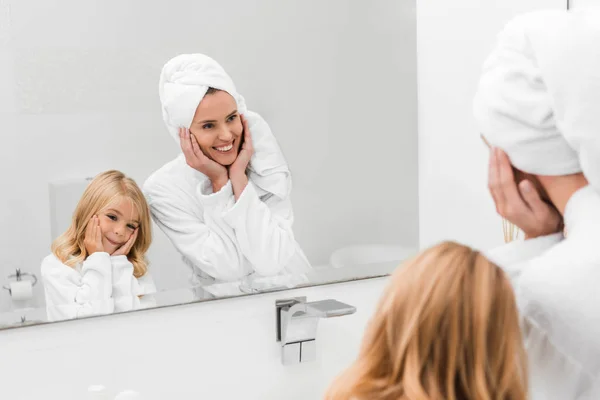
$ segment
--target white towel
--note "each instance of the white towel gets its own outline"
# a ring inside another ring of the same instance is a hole
[[[249,179],[257,186],[260,196],[272,194],[282,199],[286,198],[291,191],[291,175],[286,161],[277,142],[265,120],[259,114],[247,110],[244,98],[238,93],[232,80],[222,67],[213,59],[203,54],[184,54],[175,57],[166,63],[162,70],[159,83],[159,92],[164,121],[172,137],[179,143],[179,127],[189,128],[196,110],[209,87],[225,91],[235,99],[238,107],[238,112],[246,118],[252,135],[255,152],[252,158],[248,169]]]
[[[510,21],[498,36],[496,47],[485,63],[474,103],[474,114],[482,134],[491,145],[501,148],[507,153],[515,167],[523,171],[540,175],[565,175],[582,171],[593,187],[600,188],[600,10],[579,10],[575,11],[545,10],[521,15]]]

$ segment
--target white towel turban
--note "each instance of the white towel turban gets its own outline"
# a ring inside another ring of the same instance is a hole
[[[526,172],[539,175],[563,175],[582,172],[593,186],[600,189],[600,10],[563,11],[559,10],[544,10],[521,15],[510,21],[498,36],[496,47],[485,63],[474,102],[474,114],[482,134],[491,145],[503,149],[509,156],[514,167]]]
[[[159,92],[164,121],[172,137],[179,143],[179,127],[189,128],[197,108],[209,88],[222,90],[230,94],[236,101],[239,113],[247,119],[249,128],[252,134],[254,148],[255,152],[249,166],[249,178],[258,189],[260,196],[269,193],[285,199],[291,191],[291,175],[286,161],[266,121],[258,114],[247,110],[244,98],[238,93],[232,80],[222,67],[214,59],[202,54],[184,54],[175,57],[166,63],[161,72],[159,84]]]

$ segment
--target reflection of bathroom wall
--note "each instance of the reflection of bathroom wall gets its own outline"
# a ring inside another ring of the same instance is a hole
[[[266,116],[290,163],[295,179],[293,197],[296,215],[295,235],[314,264],[324,264],[333,250],[347,245],[370,243],[417,245],[417,171],[415,30],[414,1],[379,0],[374,2],[261,0],[250,2],[237,0],[149,2],[145,1],[1,0],[0,11],[0,177],[5,188],[0,199],[0,220],[5,228],[0,231],[0,281],[15,267],[38,274],[40,261],[49,251],[50,226],[48,182],[90,176],[111,168],[121,169],[140,182],[179,152],[164,128],[158,102],[157,83],[160,70],[167,59],[181,52],[205,52],[220,61],[233,77],[251,108]],[[170,267],[183,268],[164,239],[158,239],[152,251],[158,257],[154,264],[164,278],[158,282],[163,289],[176,286]],[[0,296],[0,311],[8,303]],[[41,290],[35,292],[41,305]]]
[[[598,7],[599,5],[597,0],[570,0],[570,5],[572,9],[579,8]]]

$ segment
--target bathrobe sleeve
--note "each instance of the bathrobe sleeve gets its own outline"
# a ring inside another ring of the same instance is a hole
[[[148,270],[145,275],[137,279],[138,288],[139,288],[138,296],[140,304],[139,308],[143,309],[146,308],[156,307],[157,303],[156,299],[154,295],[158,292],[154,281],[150,272]]]
[[[219,192],[210,193],[210,181],[198,183],[195,193],[189,193],[184,190],[177,191],[172,187],[156,182],[146,186],[146,193],[153,217],[157,224],[169,238],[178,251],[204,272],[217,279],[226,281],[237,280],[251,273],[251,268],[244,262],[244,258],[233,229],[224,222],[222,214],[228,202],[233,199],[233,192],[230,180]]]
[[[508,275],[513,282],[520,277],[522,273],[527,267],[528,261],[540,255],[564,239],[562,232],[550,235],[544,236],[532,239],[514,241],[486,252],[484,252],[485,256],[491,261],[503,269]]]
[[[597,338],[600,331],[597,315],[600,296],[596,287],[598,266],[596,251],[593,242],[597,236],[592,231],[583,247],[571,237],[554,246],[539,256],[526,261],[527,266],[522,272],[514,287],[519,312],[523,322],[523,335],[529,361],[530,394],[532,400],[543,399],[583,399],[583,393],[594,394],[591,398],[598,398],[600,387],[592,387],[599,383],[600,371],[600,346]]]
[[[566,292],[557,288],[551,277],[564,265],[569,265],[571,256],[565,257],[564,236],[560,233],[527,240],[512,242],[486,253],[487,257],[506,271],[512,282],[522,323],[524,342],[528,354],[530,389],[530,395],[533,400],[544,399],[579,399],[578,394],[587,391],[589,379],[584,367],[580,361],[573,358],[565,348],[552,336],[551,332],[565,329],[558,329],[564,319],[556,313],[556,308],[552,301],[564,301],[562,294]],[[542,287],[546,293],[538,292]]]
[[[123,255],[111,257],[113,291],[112,296],[114,300],[114,311],[119,312],[130,311],[153,305],[146,299],[142,301],[143,297],[156,292],[156,288],[149,272],[137,279],[133,274],[134,270],[133,264]]]
[[[48,317],[51,321],[112,313],[114,309],[114,305],[112,297],[112,277],[111,262],[109,254],[104,252],[97,252],[88,257],[83,263],[81,273],[75,269],[63,264],[53,255],[47,257],[42,261],[41,272],[45,293],[45,297]]]
[[[250,180],[246,187],[236,202],[224,212],[224,220],[235,232],[235,237],[244,255],[251,263],[256,273],[263,276],[271,276],[283,272],[298,273],[307,271],[311,267],[300,249],[294,237],[292,229],[294,216],[290,198],[280,199],[274,196],[262,202]]]

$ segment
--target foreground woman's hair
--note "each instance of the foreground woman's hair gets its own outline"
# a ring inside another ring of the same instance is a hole
[[[457,243],[445,242],[423,252],[403,265],[393,274],[391,283],[386,290],[368,327],[359,356],[353,365],[335,381],[326,397],[329,400],[524,400],[527,396],[526,356],[523,345],[513,290],[503,271],[478,252]]]

